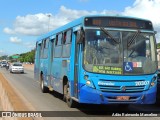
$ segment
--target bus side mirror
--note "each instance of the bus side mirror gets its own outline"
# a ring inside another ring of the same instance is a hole
[[[82,28],[81,30],[77,31],[77,43],[79,44],[83,43],[84,39],[84,32]]]

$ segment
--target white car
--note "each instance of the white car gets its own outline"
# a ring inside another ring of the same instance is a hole
[[[6,61],[2,61],[1,63],[1,67],[6,67],[7,63]]]
[[[22,64],[20,63],[15,63],[11,64],[9,69],[10,73],[24,73],[24,68]]]

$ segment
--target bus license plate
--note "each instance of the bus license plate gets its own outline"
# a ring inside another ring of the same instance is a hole
[[[129,100],[130,96],[117,96],[116,99],[119,100]]]

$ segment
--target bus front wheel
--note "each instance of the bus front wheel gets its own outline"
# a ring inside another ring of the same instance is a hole
[[[44,93],[48,93],[49,90],[48,87],[44,86],[44,81],[43,77],[44,79],[43,74],[41,74],[40,80],[41,78],[40,83],[41,91]]]
[[[71,98],[70,93],[70,88],[69,83],[68,81],[66,85],[64,85],[64,97],[66,101],[68,106],[71,108],[72,108],[76,107],[77,103]]]

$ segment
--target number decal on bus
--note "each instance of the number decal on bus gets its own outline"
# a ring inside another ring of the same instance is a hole
[[[149,81],[136,81],[135,84],[137,86],[148,85],[149,83]]]

